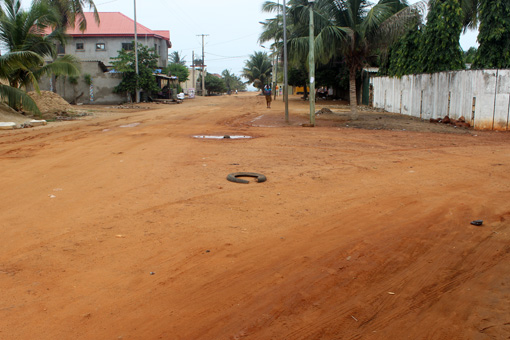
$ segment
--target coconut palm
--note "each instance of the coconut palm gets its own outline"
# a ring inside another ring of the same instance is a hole
[[[86,6],[94,12],[95,22],[100,23],[99,16],[97,9],[93,0],[37,0],[37,2],[47,4],[56,10],[60,18],[57,23],[58,28],[66,29],[69,26],[75,27],[76,23],[82,32],[86,30],[87,26],[87,22],[84,14]]]
[[[8,80],[10,86],[19,89],[23,87],[32,86],[38,90],[37,80],[43,75],[53,74],[75,76],[79,74],[79,64],[76,58],[72,56],[66,56],[57,59],[51,63],[45,63],[43,57],[55,57],[55,41],[63,41],[62,30],[57,29],[48,35],[44,34],[46,28],[55,24],[59,15],[46,4],[42,3],[35,3],[27,10],[22,9],[20,0],[4,0],[3,5],[0,9],[0,40],[8,49],[8,53],[3,56],[4,61],[0,66],[0,77]],[[5,88],[4,95],[14,94],[16,93]],[[20,102],[13,97],[8,103]],[[19,105],[14,107],[19,109]]]
[[[186,63],[185,56],[181,56],[182,52],[175,51],[169,54],[169,62],[173,64],[173,63],[183,65],[187,64]]]
[[[280,48],[283,41],[283,18],[282,14],[283,9],[283,5],[276,3],[272,1],[266,1],[262,7],[262,11],[268,13],[277,13],[276,17],[268,19],[263,22],[259,22],[263,25],[263,30],[259,38],[259,43],[262,44],[270,41],[274,41],[270,48],[277,50]],[[288,22],[288,27],[290,24]]]
[[[8,75],[15,70],[20,68],[24,68],[26,64],[36,63],[40,61],[41,57],[32,52],[13,52],[0,56],[0,79],[8,79]],[[10,107],[15,108],[25,107],[26,109],[38,114],[40,113],[34,101],[26,93],[26,92],[14,87],[8,85],[0,84],[0,97],[3,101],[7,102]]]
[[[234,86],[234,79],[233,75],[230,70],[226,69],[222,72],[222,76],[228,91],[231,91]]]
[[[226,69],[222,72],[222,76],[225,82],[225,84],[227,88],[227,90],[231,91],[240,90],[244,90],[246,86],[245,85],[240,78],[240,77],[235,74],[231,72],[231,70]]]
[[[267,53],[263,52],[256,52],[252,55],[251,55],[249,60],[245,61],[245,67],[242,76],[248,79],[248,83],[252,83],[255,87],[261,90],[265,85],[269,83],[271,77],[272,69],[271,61]]]
[[[21,51],[31,51],[44,57],[54,55],[54,45],[55,41],[64,41],[64,36],[62,30],[55,30],[49,35],[45,35],[45,29],[58,21],[58,13],[45,4],[41,3],[35,3],[27,10],[21,9],[21,0],[3,0],[4,5],[0,9],[0,40],[10,52]]]
[[[10,69],[7,78],[11,86],[18,88],[32,84],[43,75],[48,75],[52,74],[74,76],[79,75],[79,61],[74,57],[69,55],[56,59],[51,63],[46,64],[43,59],[45,57],[53,57],[56,55],[55,50],[55,41],[63,41],[64,38],[62,30],[58,29],[53,30],[50,34],[45,35],[45,29],[56,22],[58,18],[58,14],[46,4],[42,3],[35,3],[27,10],[22,9],[20,0],[4,0],[4,6],[0,11],[0,41],[8,48],[9,53],[20,52],[32,52],[32,57],[19,67]],[[34,54],[40,57],[39,59],[35,58]],[[26,56],[30,54],[21,54],[21,56]]]
[[[272,49],[276,48],[283,39],[283,29],[282,20],[280,16],[275,17],[277,18],[272,18],[268,19],[263,22],[259,23],[263,25],[263,30],[259,38],[259,43],[264,44],[265,42],[274,41],[271,46]]]
[[[478,24],[479,11],[480,5],[480,0],[461,0],[461,5],[463,13],[463,21],[464,33],[468,29],[475,29]]]
[[[94,13],[95,20],[99,25],[100,21],[97,9],[93,0],[33,0],[35,1],[49,6],[54,9],[57,14],[58,12],[58,19],[54,27],[57,30],[66,31],[69,26],[74,27],[78,24],[80,31],[84,32],[87,27],[87,23],[84,12],[84,9],[87,5]],[[52,75],[52,80],[54,84],[56,80],[56,75]],[[66,45],[66,40],[61,40],[61,45]],[[56,57],[53,55],[53,61],[56,62]],[[57,92],[57,88],[55,87],[52,91]]]
[[[408,8],[405,1],[393,0],[380,0],[375,6],[364,0],[317,0],[314,6],[315,40],[315,49],[318,62],[325,64],[335,59],[343,59],[349,69],[349,86],[351,113],[353,118],[357,118],[356,73],[369,63],[382,48],[389,46],[391,42],[405,31],[406,25],[421,12],[416,9],[422,9],[425,4],[424,0]],[[309,5],[307,0],[291,0],[290,16],[294,18],[293,23],[301,22],[301,27],[296,27],[294,36],[290,41],[291,52],[295,58],[303,59],[308,53],[308,39]]]

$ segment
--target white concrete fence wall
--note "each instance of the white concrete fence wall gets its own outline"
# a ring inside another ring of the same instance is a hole
[[[384,109],[389,112],[399,113],[424,119],[449,117],[456,120],[462,116],[476,129],[493,130],[510,130],[510,70],[467,70],[461,71],[411,75],[400,78],[382,77],[376,77],[372,79],[374,94],[374,107]]]

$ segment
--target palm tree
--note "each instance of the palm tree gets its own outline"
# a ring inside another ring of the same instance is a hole
[[[278,50],[281,45],[283,41],[283,18],[281,14],[280,14],[283,9],[283,6],[272,1],[266,1],[262,7],[262,11],[269,13],[277,12],[276,17],[268,19],[263,22],[259,22],[263,25],[263,30],[259,38],[259,43],[262,44],[270,41],[274,41],[271,46],[272,49]]]
[[[253,86],[261,90],[268,83],[271,76],[272,68],[271,62],[267,53],[263,52],[256,52],[252,55],[251,55],[249,60],[245,61],[245,66],[242,76],[248,79],[248,83],[253,83]]]
[[[315,38],[315,50],[318,61],[325,64],[336,58],[342,58],[349,69],[349,88],[351,111],[352,118],[357,118],[356,73],[371,61],[382,48],[389,46],[394,39],[404,32],[407,23],[419,14],[418,8],[424,7],[425,2],[416,3],[413,8],[406,7],[406,1],[392,0],[381,0],[373,6],[366,0],[318,0],[314,6]],[[295,56],[301,59],[308,54],[308,36],[309,9],[308,0],[292,0],[290,13],[293,21],[302,23],[290,43],[291,50]]]
[[[170,53],[169,57],[169,61],[172,65],[173,63],[178,64],[185,65],[186,63],[185,56],[181,56],[182,52],[180,53],[177,51],[173,51],[175,52]]]
[[[8,79],[9,74],[15,70],[24,67],[28,63],[33,63],[38,61],[42,58],[33,52],[13,52],[0,56],[0,79]],[[10,107],[15,108],[21,108],[22,106],[36,114],[41,114],[36,104],[31,97],[27,95],[25,91],[19,89],[8,85],[0,84],[0,96],[1,100],[7,102]]]
[[[233,75],[230,70],[226,69],[222,72],[222,76],[228,91],[230,92],[232,89],[234,85],[234,80]]]
[[[222,72],[222,76],[228,91],[243,90],[245,90],[246,86],[243,82],[240,77],[235,74],[231,72],[231,70],[226,69]]]
[[[53,74],[75,76],[79,74],[78,60],[71,56],[64,56],[47,65],[44,61],[43,57],[51,57],[55,55],[55,47],[54,42],[63,40],[62,30],[57,29],[48,35],[44,35],[44,30],[57,20],[58,14],[45,4],[35,2],[29,10],[22,10],[20,0],[4,0],[4,6],[0,8],[0,42],[10,50],[4,57],[4,63],[1,64],[0,77],[9,81],[10,86],[18,89],[32,85],[38,90],[37,80],[43,75]],[[5,95],[15,92],[4,91]],[[18,101],[12,98],[9,103]]]
[[[21,51],[31,51],[42,56],[51,56],[54,52],[54,45],[55,41],[64,41],[64,36],[62,30],[55,30],[49,35],[45,35],[45,28],[55,24],[58,19],[58,14],[45,4],[41,3],[35,3],[27,10],[21,9],[21,0],[3,0],[4,6],[0,8],[0,41],[7,47],[10,52]]]
[[[55,57],[55,41],[63,42],[64,36],[62,30],[56,29],[48,35],[44,34],[46,28],[55,23],[59,14],[43,3],[34,3],[30,9],[26,10],[22,10],[20,0],[4,0],[5,7],[0,10],[0,41],[8,48],[9,53],[20,52],[33,52],[33,56],[18,68],[11,69],[7,77],[11,86],[19,88],[25,86],[31,85],[43,75],[53,74],[75,76],[79,74],[79,64],[76,58],[69,55],[56,59],[51,63],[45,65],[43,57]],[[38,60],[34,55],[35,55],[39,56]],[[29,54],[22,54],[26,56]]]
[[[477,27],[479,19],[480,0],[461,0],[461,5],[463,12],[463,21],[464,33],[468,29],[474,29]]]
[[[100,21],[97,9],[93,0],[35,0],[33,1],[48,5],[58,13],[58,19],[54,26],[55,30],[62,30],[64,33],[69,26],[75,27],[78,22],[79,29],[83,32],[87,29],[87,23],[84,12],[84,7],[88,5],[89,9],[92,9],[96,21],[99,25]],[[56,76],[53,74],[52,79],[53,83],[56,83]],[[63,45],[67,44],[66,43],[65,39],[59,42]],[[53,92],[57,93],[57,88],[54,86]],[[53,56],[53,61],[56,62],[56,56]]]
[[[86,30],[87,26],[87,22],[84,13],[84,9],[88,4],[88,8],[94,12],[95,21],[98,23],[100,22],[98,13],[97,9],[93,0],[37,0],[37,2],[46,4],[50,6],[56,10],[59,14],[59,19],[57,23],[57,28],[66,29],[69,25],[74,27],[77,23],[79,28],[82,32]]]

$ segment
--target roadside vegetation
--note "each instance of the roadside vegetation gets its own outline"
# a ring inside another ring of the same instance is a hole
[[[259,38],[260,44],[272,42],[271,49],[279,56],[279,60],[283,60],[283,23],[282,12],[286,10],[289,59],[289,85],[303,86],[305,90],[308,82],[309,12],[312,5],[314,20],[314,39],[316,62],[316,85],[337,88],[348,94],[353,116],[357,114],[357,105],[363,69],[367,67],[378,67],[380,75],[399,76],[416,73],[429,73],[464,69],[467,62],[474,68],[510,68],[510,4],[505,0],[422,0],[410,6],[406,0],[380,0],[375,3],[364,0],[316,0],[313,5],[306,0],[289,0],[285,9],[282,4],[271,1],[264,2],[262,10],[277,15],[262,23],[263,31]],[[267,83],[272,74],[270,66],[262,69],[260,59],[270,63],[270,57],[261,52],[256,52],[247,60],[243,76],[257,88]],[[459,42],[462,31],[480,26],[478,39],[480,48],[463,52]]]
[[[26,94],[27,90],[34,89],[39,92],[38,81],[43,75],[77,77],[80,73],[79,60],[69,55],[57,58],[56,48],[57,44],[65,45],[65,26],[78,24],[83,31],[86,27],[86,22],[83,12],[86,5],[95,10],[95,6],[92,0],[84,1],[69,0],[65,1],[39,0],[32,3],[31,7],[26,10],[22,8],[20,0],[2,0],[0,4],[0,41],[9,51],[0,57],[0,78],[7,84],[0,84],[0,98],[17,111],[25,109],[37,114],[39,111],[34,101]],[[53,62],[47,63],[43,60],[47,57],[51,57]],[[51,34],[43,34],[47,28],[51,28]]]

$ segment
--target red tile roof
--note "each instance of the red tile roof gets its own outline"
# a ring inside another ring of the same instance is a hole
[[[92,12],[85,12],[85,16],[87,23],[87,27],[86,31],[82,33],[77,25],[73,28],[68,28],[67,34],[73,37],[84,37],[127,36],[134,36],[134,21],[120,12],[99,12],[100,24],[98,25]],[[170,36],[170,31],[166,30],[152,30],[137,22],[137,33],[139,38],[144,38],[145,36],[154,37],[166,40],[170,48],[171,47]]]

